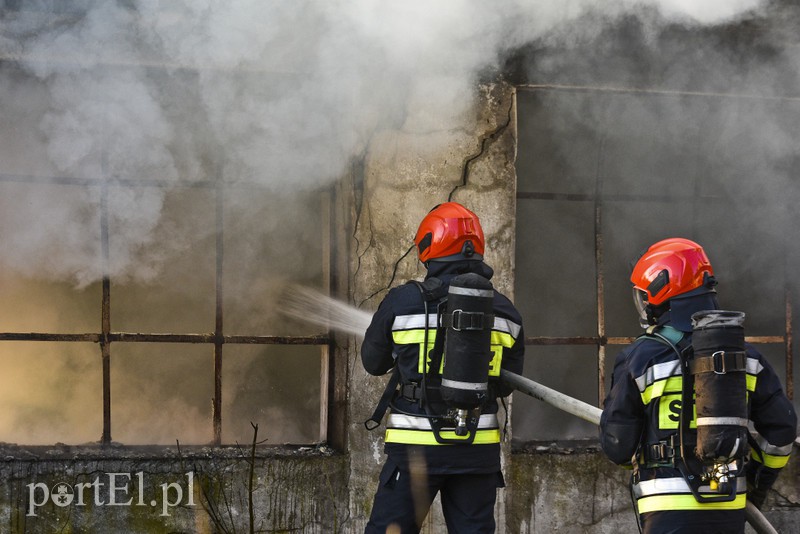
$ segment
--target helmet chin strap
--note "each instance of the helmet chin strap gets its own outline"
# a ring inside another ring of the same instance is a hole
[[[658,325],[659,319],[665,312],[669,311],[668,305],[654,306],[648,303],[644,309],[645,316],[642,319],[642,326],[645,328],[649,326]]]

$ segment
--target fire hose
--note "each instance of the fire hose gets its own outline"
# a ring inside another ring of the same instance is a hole
[[[569,396],[517,374],[501,369],[500,378],[507,384],[517,390],[561,410],[599,426],[602,411],[601,409]],[[745,509],[746,519],[757,534],[779,534],[757,507],[748,501]]]

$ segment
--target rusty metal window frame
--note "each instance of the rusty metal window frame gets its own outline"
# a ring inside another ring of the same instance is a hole
[[[603,193],[603,181],[600,173],[595,174],[595,191],[590,194],[574,194],[542,193],[518,191],[516,197],[518,202],[530,199],[581,202],[592,202],[594,206],[594,260],[596,293],[597,335],[568,337],[528,336],[525,340],[526,345],[551,346],[555,345],[572,346],[594,345],[597,351],[598,391],[598,406],[602,407],[606,389],[606,346],[611,345],[626,345],[634,341],[636,337],[608,336],[605,324],[605,286],[603,266],[604,253],[602,227],[603,200],[658,201],[671,200],[661,195],[652,197],[640,195],[608,195]],[[540,84],[526,84],[516,86],[517,91],[546,92],[581,92],[586,93],[647,95],[655,97],[674,96],[706,98],[747,99],[799,103],[800,98],[788,97],[657,90],[644,89]],[[785,390],[789,399],[793,401],[793,313],[790,289],[787,282],[784,288],[784,334],[772,336],[746,336],[745,340],[753,345],[764,344],[780,344],[784,345],[785,371]]]
[[[0,332],[0,341],[67,342],[85,342],[98,344],[102,361],[102,397],[103,425],[100,445],[109,445],[112,441],[111,393],[111,377],[110,370],[113,343],[168,343],[213,345],[214,392],[212,402],[212,446],[222,446],[222,376],[223,346],[230,344],[261,345],[302,345],[319,347],[321,360],[320,381],[320,419],[319,442],[328,441],[329,403],[329,391],[331,386],[333,337],[330,331],[324,334],[305,336],[230,335],[224,333],[223,301],[224,289],[223,281],[224,233],[223,214],[225,191],[237,188],[262,188],[258,183],[225,183],[221,180],[180,183],[181,186],[213,190],[215,197],[215,327],[213,333],[136,333],[111,331],[111,280],[108,267],[110,258],[108,212],[108,192],[111,187],[174,187],[176,183],[156,180],[94,179],[0,174],[0,182],[59,185],[88,188],[95,187],[100,188],[100,212],[102,267],[101,327],[99,332],[76,334],[41,332]],[[332,256],[332,190],[323,193],[320,202],[323,223],[322,234],[323,291],[330,293]]]

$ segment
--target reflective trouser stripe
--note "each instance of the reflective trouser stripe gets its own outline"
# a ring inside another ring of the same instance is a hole
[[[387,428],[432,431],[430,421],[427,417],[423,417],[403,414],[389,413],[386,424]],[[500,428],[496,414],[483,414],[479,416],[478,425],[478,430],[492,429]]]
[[[699,503],[692,494],[670,495],[657,495],[640,498],[637,502],[638,512],[641,514],[654,511],[673,510],[731,510],[744,508],[746,504],[746,493],[739,493],[734,500],[726,502]],[[703,494],[710,496],[719,494]]]
[[[782,446],[777,446],[770,443],[758,433],[755,438],[759,448],[762,452],[759,455],[757,450],[751,450],[751,458],[767,467],[776,469],[783,468],[788,463],[789,457],[793,449],[793,442]],[[763,459],[760,455],[763,454]]]
[[[750,457],[755,461],[762,464],[766,467],[775,469],[779,469],[785,467],[789,460],[790,455],[773,455],[762,452],[760,456],[756,451],[752,450],[751,451]]]
[[[422,445],[439,445],[433,433],[430,421],[428,418],[402,414],[390,413],[386,423],[387,428],[384,442],[391,443],[398,443]],[[478,429],[475,433],[474,444],[500,443],[500,433],[498,421],[496,414],[481,414],[478,421]],[[457,436],[452,428],[440,431],[440,437],[450,440],[466,440],[470,436]]]
[[[436,441],[436,438],[431,430],[395,429],[391,428],[386,430],[385,443],[397,443],[419,445],[443,445]],[[500,442],[500,429],[477,430],[472,444],[491,444]],[[441,437],[450,440],[467,440],[470,436],[458,436],[452,431],[443,431],[439,433]]]
[[[709,509],[726,510],[739,509],[745,507],[746,493],[746,485],[742,476],[736,479],[737,487],[737,495],[734,500],[725,502],[701,503],[694,498],[688,485],[682,477],[672,477],[642,481],[634,486],[633,490],[637,500],[637,506],[639,513],[667,510],[680,510]],[[701,492],[701,495],[712,496],[719,496],[719,493],[707,492]]]

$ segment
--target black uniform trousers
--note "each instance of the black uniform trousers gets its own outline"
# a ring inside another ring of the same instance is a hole
[[[496,500],[497,489],[505,486],[501,472],[472,474],[433,474],[417,473],[399,468],[394,461],[387,460],[381,473],[370,519],[364,534],[418,534],[434,498],[439,493],[444,517],[449,534],[493,534],[495,530],[494,508]]]

